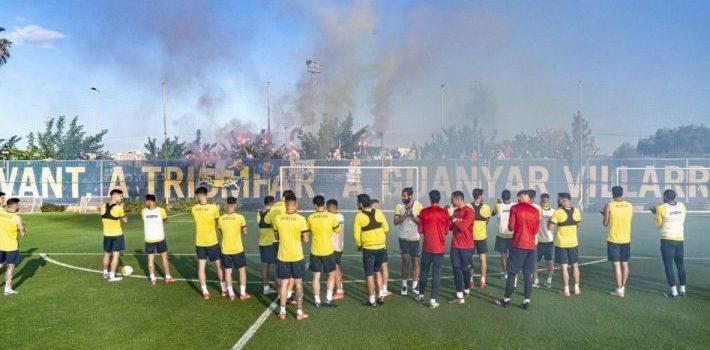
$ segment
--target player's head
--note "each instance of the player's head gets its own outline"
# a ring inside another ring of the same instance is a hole
[[[204,204],[206,204],[208,191],[206,187],[202,186],[196,188],[194,192],[197,199],[199,203]]]
[[[611,190],[613,198],[615,199],[619,199],[622,198],[623,194],[623,187],[619,186],[613,186]]]
[[[372,207],[372,202],[370,197],[368,194],[362,193],[357,196],[357,203],[358,207],[360,210],[364,209],[368,209]]]
[[[562,192],[558,194],[558,205],[562,207],[566,207],[567,208],[571,206],[571,197],[570,193]]]
[[[544,193],[540,195],[540,202],[541,206],[549,206],[549,195],[548,193]]]
[[[483,189],[477,188],[476,188],[472,190],[472,196],[474,200],[475,201],[477,202],[483,199],[483,193],[484,193]]]
[[[429,198],[430,202],[432,205],[436,204],[440,204],[439,203],[441,199],[441,195],[440,191],[436,190],[433,190],[429,192]]]
[[[154,208],[157,200],[155,195],[153,194],[146,194],[144,201],[145,205],[150,208]]]
[[[287,189],[288,190],[284,190],[282,194],[282,198],[285,200],[286,197],[290,195],[296,196],[295,195],[294,191]]]
[[[338,204],[337,200],[333,199],[329,199],[326,203],[327,210],[332,213],[337,213],[338,211]]]
[[[275,201],[275,200],[274,196],[268,195],[264,197],[264,202],[263,202],[265,207],[269,207],[273,205]]]
[[[413,190],[411,187],[407,187],[402,190],[401,198],[403,203],[405,204],[409,204],[412,200],[413,194]]]
[[[117,203],[121,203],[123,199],[123,191],[120,189],[112,189],[109,193],[110,199],[112,202]]]
[[[535,199],[537,195],[537,192],[534,190],[531,189],[527,190],[527,192],[530,200],[530,202],[534,202]]]
[[[6,194],[4,192],[0,191],[0,205],[3,205],[5,202],[5,198]]]
[[[8,199],[6,203],[6,210],[13,213],[19,211],[19,205],[20,199],[15,197],[11,197],[13,198]]]
[[[465,203],[464,192],[458,190],[451,193],[451,201],[452,205],[458,208],[458,207],[462,207]]]
[[[296,194],[290,193],[285,196],[284,197],[285,206],[287,214],[288,213],[295,213],[297,210],[297,199],[295,195]]]
[[[231,196],[229,197],[228,197],[226,201],[227,203],[227,211],[228,213],[232,213],[236,212],[237,202],[237,198]]]
[[[324,196],[320,195],[315,195],[317,196],[314,196],[312,201],[314,206],[318,209],[323,208],[325,204],[325,200]]]
[[[519,203],[528,202],[530,198],[527,190],[522,190],[518,191],[516,196],[518,204]]]
[[[511,192],[507,189],[504,189],[501,193],[501,200],[506,202],[510,201],[511,196]]]
[[[663,194],[663,199],[664,203],[667,203],[675,201],[676,197],[676,193],[674,190],[668,189],[669,190],[665,190]]]
[[[371,207],[375,209],[380,209],[380,201],[377,199],[373,199],[375,198],[371,199]]]

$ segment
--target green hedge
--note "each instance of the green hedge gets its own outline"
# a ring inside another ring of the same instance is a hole
[[[41,211],[42,212],[63,212],[66,210],[67,206],[65,205],[49,203],[42,204]]]

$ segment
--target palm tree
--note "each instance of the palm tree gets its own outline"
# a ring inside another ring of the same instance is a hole
[[[12,45],[12,43],[9,39],[5,38],[0,38],[0,66],[2,66],[6,64],[7,60],[10,56],[10,54],[9,50]],[[6,30],[5,29],[1,27],[0,28],[0,33],[1,33]]]

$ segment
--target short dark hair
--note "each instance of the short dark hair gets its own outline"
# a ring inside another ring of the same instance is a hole
[[[529,195],[529,192],[526,190],[521,190],[517,192],[517,196],[528,195]]]
[[[540,198],[543,199],[549,199],[549,195],[548,193],[544,193],[540,195]]]
[[[274,196],[268,195],[264,197],[264,205],[269,205],[274,203],[275,201],[275,200]]]
[[[511,192],[509,190],[505,189],[501,192],[501,199],[504,200],[510,200],[511,196]]]
[[[452,197],[458,198],[463,200],[465,197],[463,192],[459,190],[452,192]]]
[[[287,202],[296,202],[297,200],[295,194],[291,193],[284,195],[284,201]]]
[[[561,192],[559,193],[558,194],[558,198],[562,199],[566,199],[571,200],[571,196],[570,193],[565,192]]]
[[[323,207],[325,203],[325,199],[324,196],[320,195],[317,195],[313,197],[313,204],[317,207]]]
[[[0,197],[1,197],[6,195],[7,194],[1,191],[0,192]]]
[[[13,198],[8,199],[6,203],[8,205],[16,204],[20,202],[20,199],[16,197],[11,197]]]
[[[364,193],[357,195],[357,203],[361,204],[362,206],[367,208],[372,206],[372,201],[369,195]]]
[[[236,204],[237,202],[237,198],[233,197],[229,196],[231,197],[228,197],[226,201],[228,205],[229,204]]]
[[[285,190],[284,190],[282,194],[282,197],[285,198],[290,195],[294,195],[295,197],[295,195],[294,191],[293,191],[289,189]]]
[[[207,188],[203,186],[199,186],[201,187],[197,187],[194,192],[196,196],[197,195],[202,194],[207,194],[208,192]]]
[[[472,194],[474,200],[483,195],[484,191],[482,190],[484,189],[477,188],[473,189]]]
[[[669,189],[664,191],[663,196],[664,201],[672,201],[676,199],[676,192],[673,190]]]
[[[115,194],[123,194],[123,191],[120,189],[114,188],[116,189],[112,189],[109,193],[110,197],[111,196]]]
[[[407,187],[402,190],[402,194],[406,193],[410,196],[414,195],[413,194],[413,190],[412,187]]]
[[[613,198],[619,198],[623,196],[623,187],[619,186],[613,186],[611,190]]]
[[[440,203],[441,195],[440,191],[436,190],[433,190],[429,192],[429,198],[431,202],[431,203],[436,204]]]
[[[331,206],[331,205],[336,207],[337,209],[338,205],[338,201],[334,199],[330,199],[326,202],[326,206]]]
[[[378,204],[381,202],[377,199],[373,198],[371,200],[371,204]]]
[[[156,196],[153,194],[146,194],[145,196],[145,200],[150,201],[156,201]]]
[[[537,193],[535,190],[530,189],[528,190],[527,191],[527,192],[530,198],[532,198],[536,197]]]

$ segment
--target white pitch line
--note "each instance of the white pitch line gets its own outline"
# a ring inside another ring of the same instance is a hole
[[[242,336],[234,345],[231,349],[234,350],[241,350],[253,336],[268,318],[274,311],[277,306],[277,302],[275,299],[266,309],[249,328]]]

